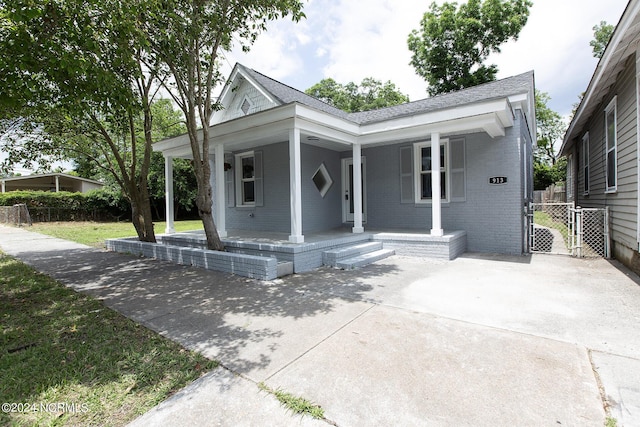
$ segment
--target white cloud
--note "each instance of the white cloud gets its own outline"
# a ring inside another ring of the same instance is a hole
[[[306,18],[296,24],[286,19],[269,24],[267,32],[261,35],[249,54],[236,51],[229,55],[229,63],[239,61],[261,72],[299,89],[304,90],[328,76],[342,83],[351,81],[359,82],[365,77],[373,77],[382,81],[390,80],[413,100],[426,97],[426,84],[409,63],[412,55],[407,46],[408,34],[419,26],[420,19],[429,6],[429,2],[414,0],[368,0],[365,4],[351,0],[313,0],[305,3]],[[616,25],[626,5],[625,0],[535,0],[528,22],[517,41],[504,45],[501,53],[492,55],[488,60],[499,65],[499,79],[534,69],[536,76],[536,86],[552,96],[551,107],[563,114],[568,113],[580,93],[585,90],[596,64],[591,52],[592,26],[603,20]]]
[[[282,79],[302,69],[300,54],[305,50],[303,46],[309,43],[310,38],[305,35],[301,26],[295,26],[288,21],[272,22],[268,27],[268,31],[260,35],[249,53],[244,53],[238,45],[226,55],[227,62],[226,67],[229,72],[234,63],[239,62],[275,79]]]
[[[382,81],[390,80],[414,100],[426,97],[426,84],[414,71],[409,64],[411,56],[407,46],[407,37],[411,29],[418,26],[421,13],[416,11],[421,10],[423,6],[415,2],[381,0],[367,3],[366,13],[358,13],[359,3],[346,0],[342,0],[339,4],[341,19],[326,39],[329,60],[323,69],[325,76],[332,77],[341,82],[354,81],[358,82],[367,77],[373,77]]]
[[[578,100],[578,95],[585,90],[597,63],[589,43],[593,38],[593,26],[604,20],[612,24],[617,23],[626,5],[626,0],[610,0],[606,2],[577,0],[536,0],[534,4],[527,24],[521,33],[518,42],[508,42],[499,55],[492,55],[489,60],[495,62],[500,70],[499,77],[505,77],[534,69],[536,78],[536,86],[539,90],[550,93],[552,108],[563,114],[567,114],[571,109],[572,104]]]

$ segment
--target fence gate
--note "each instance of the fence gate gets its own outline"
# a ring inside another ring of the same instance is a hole
[[[531,203],[530,208],[530,251],[540,253],[563,254],[579,257],[609,257],[609,238],[608,209],[602,209],[574,207],[574,203]]]

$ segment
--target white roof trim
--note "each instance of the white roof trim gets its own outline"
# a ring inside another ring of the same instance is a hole
[[[246,80],[250,83],[270,102],[277,105],[281,105],[271,94],[264,90],[262,86],[252,78],[249,74],[244,72],[241,67],[240,64],[236,64],[219,97],[220,101],[224,101],[232,87],[236,79],[238,74],[239,74]]]
[[[299,128],[302,132],[315,135],[339,145],[349,146],[358,142],[362,145],[384,143],[410,138],[423,137],[432,132],[451,133],[460,132],[483,131],[493,138],[505,135],[505,129],[514,125],[514,114],[508,98],[503,98],[407,116],[364,125],[359,125],[353,122],[296,102],[284,105],[214,125],[216,131],[211,133],[210,141],[211,145],[222,144],[229,148],[240,147],[246,148],[252,144],[257,145],[268,139],[282,137],[282,141],[287,141],[288,130],[294,127]],[[157,142],[153,147],[155,151],[162,151],[165,156],[178,157],[189,157],[191,150],[187,134]]]

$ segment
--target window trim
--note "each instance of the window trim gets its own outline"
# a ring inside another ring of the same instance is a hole
[[[414,154],[414,203],[421,205],[432,205],[432,199],[422,199],[421,195],[422,179],[423,172],[422,169],[422,157],[421,152],[422,148],[431,147],[431,140],[418,142],[413,144]],[[440,139],[440,146],[444,146],[444,161],[441,165],[440,173],[444,172],[445,197],[441,199],[441,203],[450,203],[450,173],[451,175],[449,148],[449,138]],[[433,173],[433,171],[429,171],[428,173]]]
[[[587,131],[582,139],[581,155],[582,159],[583,185],[583,195],[589,195],[590,187],[590,180],[589,161],[590,155],[589,151],[590,139],[589,132]]]
[[[604,161],[605,177],[605,193],[613,193],[617,192],[617,180],[618,176],[617,172],[617,141],[618,137],[617,130],[617,96],[615,96],[610,102],[605,109],[605,127],[604,131],[605,137],[605,157]],[[614,141],[612,148],[609,148],[608,115],[613,111]],[[614,161],[613,165],[614,179],[613,185],[609,184],[609,157],[611,152],[615,160]]]
[[[254,150],[241,153],[235,155],[236,175],[235,173],[236,195],[236,207],[256,207],[256,175],[255,171],[256,167],[256,159]],[[246,158],[253,158],[254,168],[253,178],[244,178],[242,172],[242,160]],[[254,182],[254,202],[244,202],[244,189],[243,182]]]

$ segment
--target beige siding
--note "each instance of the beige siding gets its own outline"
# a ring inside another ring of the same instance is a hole
[[[583,195],[584,177],[580,141],[576,146],[578,165],[578,191],[577,196],[578,204],[585,207],[610,207],[611,217],[612,239],[631,248],[637,248],[637,205],[638,201],[637,136],[637,114],[635,64],[635,57],[631,57],[623,73],[618,76],[617,81],[590,120],[583,133],[589,131],[590,143],[589,151],[590,191],[588,196]],[[617,95],[617,192],[609,194],[605,193],[606,153],[604,128],[605,122],[605,107]]]

